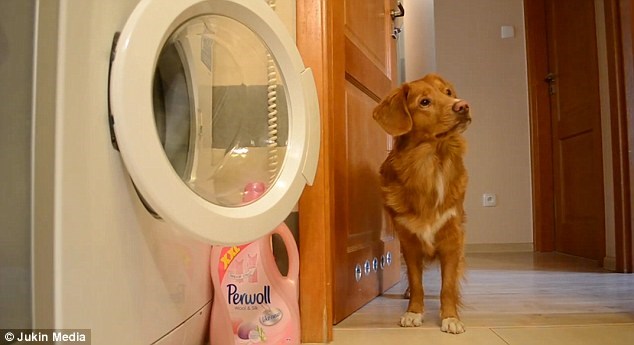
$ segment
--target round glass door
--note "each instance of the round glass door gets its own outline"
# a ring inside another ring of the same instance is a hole
[[[288,109],[285,85],[274,58],[262,40],[246,26],[231,18],[218,15],[204,15],[190,19],[184,23],[169,36],[159,55],[153,83],[154,114],[159,138],[172,167],[189,188],[205,200],[221,206],[240,206],[258,199],[275,183],[285,156],[288,136]]]
[[[124,165],[145,205],[158,217],[195,237],[213,244],[228,245],[252,241],[270,232],[285,219],[297,202],[306,183],[311,183],[316,171],[320,133],[317,97],[312,72],[304,66],[292,39],[277,16],[263,1],[243,0],[141,0],[124,27],[114,48],[110,74],[109,94],[112,127]]]

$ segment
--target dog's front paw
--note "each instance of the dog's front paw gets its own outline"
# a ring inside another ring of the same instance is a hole
[[[441,331],[454,334],[458,334],[463,333],[465,332],[465,328],[463,322],[456,318],[450,317],[451,318],[446,318],[442,320],[441,329]]]
[[[405,312],[402,316],[400,320],[400,325],[403,327],[418,327],[422,325],[423,323],[423,314],[421,313]]]

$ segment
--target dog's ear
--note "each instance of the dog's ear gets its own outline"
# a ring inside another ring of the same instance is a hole
[[[406,103],[407,95],[409,87],[406,83],[399,88],[395,90],[383,100],[373,111],[373,117],[386,132],[393,136],[399,136],[407,133],[412,130],[413,122]]]

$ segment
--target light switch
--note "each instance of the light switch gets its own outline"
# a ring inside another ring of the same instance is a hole
[[[511,38],[515,37],[515,31],[513,26],[501,26],[501,37],[502,39]]]

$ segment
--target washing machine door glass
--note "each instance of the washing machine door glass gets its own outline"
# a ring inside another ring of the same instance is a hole
[[[209,243],[225,245],[249,242],[267,234],[286,218],[296,204],[305,184],[312,182],[316,169],[319,146],[319,115],[314,81],[310,69],[305,68],[293,41],[276,14],[263,1],[243,0],[141,0],[126,23],[113,50],[110,74],[110,122],[124,165],[144,203],[155,215],[181,230]]]
[[[274,58],[261,39],[247,27],[231,18],[217,15],[205,15],[188,20],[169,36],[159,55],[153,83],[153,97],[156,126],[161,143],[174,170],[194,192],[209,202],[225,206],[239,206],[261,197],[276,180],[284,159],[288,136],[288,107],[284,81]]]

